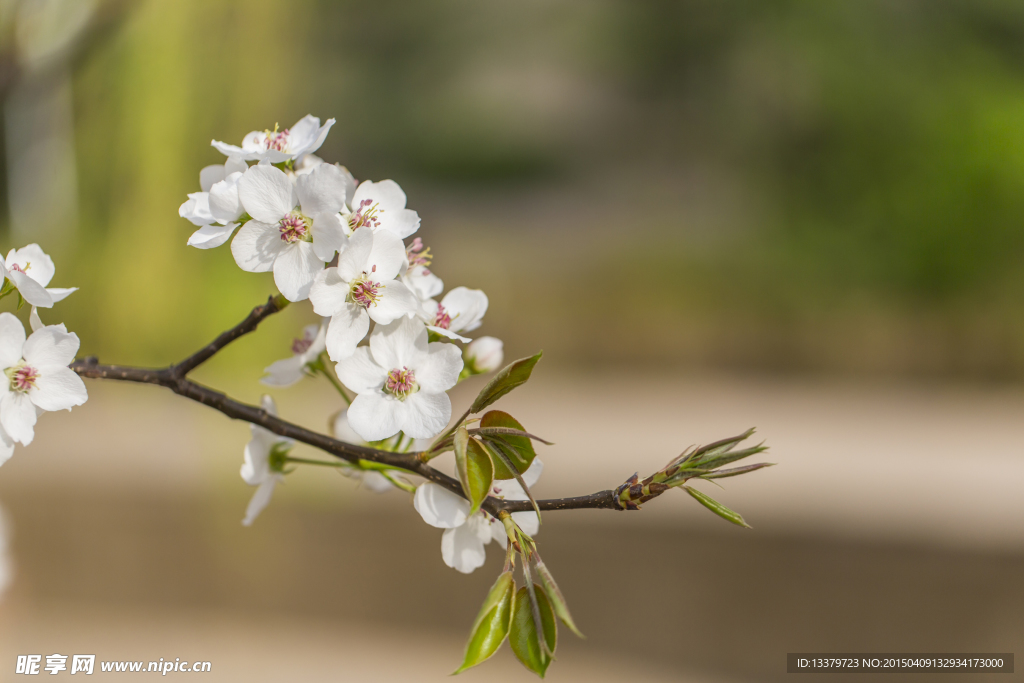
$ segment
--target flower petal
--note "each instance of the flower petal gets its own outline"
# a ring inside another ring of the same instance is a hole
[[[303,213],[308,216],[317,216],[327,214],[337,214],[344,207],[347,200],[346,193],[346,176],[340,168],[331,164],[319,164],[310,173],[299,176],[296,182],[296,191]]]
[[[415,438],[430,438],[439,434],[448,424],[451,418],[451,403],[447,393],[429,393],[422,390],[409,396],[405,400],[406,409],[401,428],[408,436]]]
[[[544,467],[543,463],[539,458],[535,458],[526,471],[521,475],[525,484],[529,487],[533,487],[539,479],[542,473]],[[522,498],[526,500],[525,491]]]
[[[296,206],[297,199],[293,185],[284,172],[270,165],[258,164],[247,169],[238,183],[239,197],[243,206],[250,216],[259,221],[272,224],[278,222]]]
[[[187,199],[179,208],[179,216],[188,220],[195,225],[200,227],[208,224],[214,221],[213,217],[209,209],[209,197],[207,192],[189,194]]]
[[[264,370],[265,376],[259,381],[263,384],[268,386],[285,387],[295,384],[305,376],[304,368],[306,364],[301,356],[293,356],[288,358],[279,360],[273,363]]]
[[[385,211],[402,209],[406,207],[407,198],[405,193],[394,180],[385,180],[377,182],[366,180],[358,186],[351,203],[353,209],[357,208],[363,201],[368,199],[374,204],[379,204],[379,209]]]
[[[322,316],[331,316],[340,311],[348,305],[349,283],[341,279],[337,267],[331,267],[318,272],[311,287],[309,298],[315,312]]]
[[[450,329],[455,332],[462,331],[470,331],[479,327],[488,307],[488,298],[482,290],[474,290],[461,286],[453,289],[442,299],[441,304],[452,318]]]
[[[394,436],[402,427],[407,407],[402,401],[384,397],[380,392],[375,393],[361,393],[353,401],[348,411],[349,422],[354,431],[366,441],[376,441]]]
[[[26,340],[26,336],[24,327],[17,317],[8,312],[2,312],[0,316],[0,369],[5,369],[14,366],[22,359],[23,349]]]
[[[64,299],[72,293],[79,290],[76,286],[71,288],[46,288],[46,290],[50,295],[52,299],[55,303]]]
[[[373,243],[367,262],[366,270],[373,273],[373,279],[381,282],[393,279],[406,267],[407,263],[405,248],[401,240],[390,232],[378,231],[373,234]]]
[[[312,229],[313,245],[317,254],[323,261],[328,262],[332,260],[335,253],[343,250],[347,241],[347,237],[342,218],[338,213],[318,215],[314,218]]]
[[[442,342],[431,342],[428,346],[427,353],[419,357],[414,368],[417,382],[423,391],[432,393],[443,392],[455,386],[464,364],[460,351],[455,345]]]
[[[441,293],[444,287],[443,281],[424,266],[417,265],[406,273],[403,277],[403,281],[417,296],[420,300],[427,300]]]
[[[428,330],[446,338],[465,343],[471,342],[472,340],[448,329],[438,327],[431,325],[427,325]]]
[[[82,405],[88,397],[84,382],[75,372],[66,367],[49,368],[39,376],[34,386],[27,392],[31,401],[40,408],[48,411],[69,410],[74,406]]]
[[[271,477],[259,485],[247,507],[246,515],[242,523],[245,526],[250,526],[257,517],[268,505],[272,497],[275,488],[279,480],[277,477]]]
[[[387,377],[387,370],[376,364],[366,346],[357,348],[353,354],[337,363],[336,370],[339,379],[346,387],[360,395],[379,393]]]
[[[290,130],[293,136],[295,135],[300,146],[295,143],[290,144],[291,151],[294,155],[298,156],[309,153],[315,152],[321,147],[334,123],[336,122],[334,118],[329,119],[320,127],[318,117],[307,116],[299,122]],[[305,135],[305,126],[308,125],[308,119],[320,128],[315,129],[315,136],[307,141],[302,139]]]
[[[395,490],[394,484],[380,472],[370,470],[362,472],[362,485],[369,490],[377,494],[386,493]]]
[[[369,328],[370,319],[365,309],[354,304],[346,303],[331,319],[328,327],[325,341],[328,354],[332,361],[339,362],[352,356],[360,342],[365,336]],[[379,384],[374,388],[379,388]]]
[[[209,192],[209,206],[211,215],[218,221],[225,223],[236,221],[245,211],[240,200],[238,186],[243,174],[235,172],[229,175],[223,180],[215,184]]]
[[[210,145],[229,158],[250,159],[255,158],[251,153],[241,147],[214,140],[212,140]]]
[[[193,233],[188,240],[187,245],[202,249],[208,249],[220,246],[227,241],[238,226],[238,223],[230,223],[226,225],[221,225],[216,223],[212,223],[201,228]]]
[[[34,427],[37,417],[36,408],[25,393],[8,391],[0,398],[0,424],[12,439],[25,445],[29,445],[34,437]]]
[[[314,280],[318,273],[324,269],[325,263],[316,254],[311,243],[305,242],[296,242],[289,248],[284,250],[274,263],[274,275],[275,283],[283,295],[290,301],[301,301],[307,299]]]
[[[80,346],[80,340],[75,333],[66,331],[62,326],[52,325],[33,332],[24,344],[22,353],[27,364],[41,370],[53,367],[61,367],[65,368],[73,361]]]
[[[288,129],[288,140],[290,151],[295,151],[299,149],[303,149],[311,144],[315,139],[320,126],[319,118],[311,115],[306,115]]]
[[[224,166],[225,172],[225,177],[236,172],[244,173],[247,169],[248,165],[242,156],[230,156]]]
[[[417,487],[414,497],[414,507],[426,523],[437,528],[450,529],[460,527],[466,522],[470,508],[470,502],[436,483],[427,482]]]
[[[485,543],[490,540],[490,531],[486,529],[487,536],[482,540],[480,532],[481,524],[468,521],[464,526],[446,530],[443,534],[441,547],[443,560],[450,567],[462,573],[468,574],[483,565],[486,558]]]
[[[43,286],[24,273],[12,270],[8,272],[8,277],[15,285],[25,301],[34,306],[49,308],[53,306],[53,299]]]
[[[370,349],[375,361],[387,370],[408,366],[415,370],[416,360],[427,352],[427,331],[419,321],[406,318],[402,318],[386,325],[378,325],[370,336]]]
[[[370,269],[368,262],[373,246],[373,231],[368,228],[360,228],[350,236],[344,252],[339,255],[338,266],[338,273],[341,279],[349,282],[358,277],[365,271]]]
[[[389,212],[381,217],[381,224],[378,231],[386,231],[393,234],[401,239],[408,237],[416,232],[420,226],[421,220],[417,212],[407,209],[397,209]]]
[[[387,281],[383,288],[379,300],[366,309],[369,316],[378,324],[388,324],[401,317],[414,314],[418,309],[419,301],[415,296],[404,284],[397,280]]]
[[[231,250],[235,260],[239,267],[249,272],[267,272],[273,270],[275,261],[289,245],[280,238],[280,232],[276,226],[255,220],[249,220],[239,230],[231,244]]]
[[[217,164],[204,167],[200,172],[200,185],[203,192],[209,192],[211,187],[215,184],[223,180],[226,176],[227,172],[224,164]]]
[[[40,248],[38,244],[32,243],[20,249],[11,250],[6,261],[6,268],[11,269],[16,264],[29,277],[44,287],[49,284],[55,272],[55,268],[52,259]]]

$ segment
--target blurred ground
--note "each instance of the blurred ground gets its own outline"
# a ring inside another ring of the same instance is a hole
[[[942,385],[925,389],[894,385],[742,380],[727,377],[546,375],[541,366],[533,382],[504,399],[504,407],[558,445],[547,449],[539,495],[572,495],[615,485],[634,471],[656,468],[683,446],[737,432],[755,421],[779,466],[726,484],[715,496],[744,513],[754,532],[728,526],[683,496],[666,496],[636,514],[583,511],[547,515],[539,539],[588,639],[562,638],[554,680],[615,680],[640,665],[651,680],[782,680],[787,651],[1013,651],[1024,626],[1024,528],[1016,483],[1023,477],[1017,457],[1024,392]],[[214,661],[215,680],[439,679],[456,665],[466,630],[501,561],[495,550],[484,568],[465,578],[439,561],[439,532],[422,524],[403,493],[375,496],[328,472],[296,472],[251,530],[238,524],[250,491],[236,476],[247,428],[154,388],[89,384],[94,400],[72,413],[44,417],[38,443],[3,466],[0,497],[15,527],[16,580],[0,614],[0,660],[25,652],[94,652],[102,659],[190,658]],[[282,412],[314,425],[336,407],[329,393],[291,391],[281,395]],[[527,675],[506,653],[474,676],[521,680]],[[394,655],[381,642],[409,642]],[[67,449],[73,429],[80,447]]]

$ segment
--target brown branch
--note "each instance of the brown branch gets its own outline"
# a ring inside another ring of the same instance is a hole
[[[187,358],[169,368],[172,375],[178,378],[182,378],[236,339],[255,330],[260,322],[271,315],[284,309],[290,302],[281,294],[268,298],[267,303],[256,307],[242,322],[221,334],[212,342]]]
[[[72,363],[70,367],[81,377],[153,384],[167,388],[177,394],[217,410],[229,417],[258,425],[277,435],[310,445],[329,454],[353,463],[364,460],[410,471],[464,497],[461,485],[458,481],[423,462],[417,453],[399,453],[346,443],[279,418],[258,407],[237,401],[187,378],[186,374],[240,337],[255,330],[261,321],[284,308],[288,302],[278,295],[269,299],[267,303],[256,307],[242,322],[218,336],[214,341],[179,363],[156,369],[101,364],[93,357]],[[537,501],[541,510],[592,509],[620,509],[614,490],[606,490],[585,496]],[[533,510],[530,501],[513,501],[488,497],[481,507],[496,518],[501,511],[516,512]]]

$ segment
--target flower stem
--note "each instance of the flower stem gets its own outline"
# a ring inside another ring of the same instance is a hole
[[[416,487],[409,483],[393,477],[385,471],[380,471],[381,475],[385,477],[391,484],[409,493],[415,494],[416,491]]]
[[[335,388],[345,401],[347,405],[351,406],[352,400],[335,374],[328,369],[329,358],[325,360],[326,352],[321,352],[316,361],[309,364],[315,371],[323,375]]]
[[[298,457],[286,456],[284,459],[285,462],[303,464],[323,466],[339,468],[343,468],[351,465],[349,463],[342,461],[334,462],[303,458]]]

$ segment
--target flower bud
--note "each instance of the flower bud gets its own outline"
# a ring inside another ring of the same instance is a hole
[[[493,337],[485,336],[477,339],[469,344],[466,348],[464,354],[467,365],[471,367],[474,373],[478,374],[495,371],[500,368],[503,361],[503,341]]]

